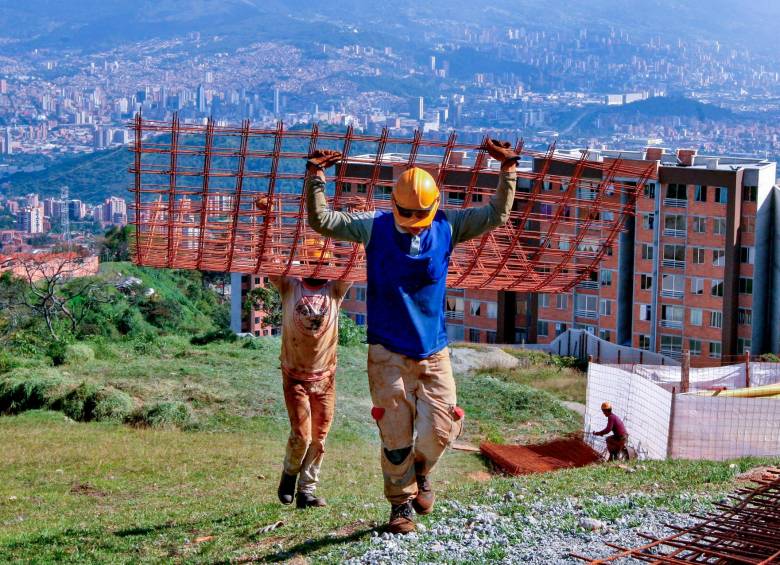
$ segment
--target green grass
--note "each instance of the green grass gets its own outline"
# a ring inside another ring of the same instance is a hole
[[[45,370],[31,362],[10,372],[14,379],[33,374],[124,392],[138,406],[177,402],[186,404],[194,422],[185,428],[137,428],[114,422],[78,423],[59,411],[33,409],[0,418],[3,453],[0,470],[0,562],[139,563],[177,562],[216,563],[245,560],[284,561],[297,554],[318,562],[337,562],[366,548],[373,528],[387,519],[388,506],[383,497],[376,429],[370,418],[364,347],[341,348],[336,421],[328,441],[320,491],[329,501],[329,508],[301,511],[279,505],[275,493],[288,428],[278,366],[278,341],[265,342],[269,347],[247,348],[240,342],[191,347],[184,338],[164,338],[155,354],[137,354],[131,343],[92,343],[96,358]],[[685,510],[691,503],[679,493],[704,493],[716,497],[734,487],[734,474],[758,462],[744,460],[734,470],[728,463],[672,462],[642,462],[633,474],[611,464],[536,476],[484,480],[487,465],[477,454],[449,451],[432,477],[441,499],[456,498],[467,505],[494,499],[510,489],[525,488],[536,494],[533,501],[591,494],[644,493],[649,503]],[[466,408],[468,437],[475,441],[496,433],[506,440],[540,436],[570,429],[573,416],[559,407],[551,395],[502,377],[458,375],[460,402]],[[586,508],[591,515],[608,519],[613,510],[595,504]],[[519,501],[507,511],[527,513],[529,501]],[[282,526],[264,533],[261,528],[280,521]],[[490,554],[499,560],[504,549],[495,546]],[[420,521],[431,526],[437,513]]]

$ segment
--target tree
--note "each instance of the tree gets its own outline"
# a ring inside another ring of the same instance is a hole
[[[25,312],[33,317],[43,320],[50,335],[56,342],[62,339],[56,326],[57,320],[65,320],[72,333],[77,333],[80,322],[100,304],[108,301],[104,283],[90,276],[83,276],[85,256],[77,251],[68,253],[18,255],[5,261],[0,267],[12,268],[17,280],[13,281],[6,278],[2,300],[7,301],[9,309],[18,313]],[[11,276],[4,272],[4,277]]]
[[[263,324],[277,328],[281,327],[282,321],[281,297],[275,287],[270,286],[268,287],[257,287],[250,290],[247,295],[244,305],[245,312],[250,312],[253,310],[263,310]],[[240,289],[233,290],[240,292]]]
[[[102,262],[130,261],[130,246],[133,230],[133,226],[123,226],[125,227],[112,226],[99,241],[99,255]]]

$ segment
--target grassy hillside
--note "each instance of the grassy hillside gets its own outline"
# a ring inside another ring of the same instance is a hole
[[[0,461],[0,562],[141,563],[162,561],[204,563],[301,560],[336,563],[372,548],[374,527],[387,519],[378,462],[378,445],[365,376],[365,345],[340,349],[337,415],[329,442],[320,491],[331,503],[328,509],[300,511],[278,505],[275,492],[287,430],[278,366],[279,340],[253,340],[194,347],[182,336],[159,337],[147,351],[130,341],[87,340],[80,344],[93,352],[55,368],[33,360],[0,376],[0,382],[46,376],[61,379],[60,396],[82,383],[124,392],[137,405],[181,401],[191,417],[177,425],[162,421],[158,427],[136,427],[114,422],[76,423],[45,397],[17,414],[0,417],[5,456]],[[514,499],[506,507],[507,516],[528,514],[536,501],[559,501],[587,493],[594,496],[643,491],[649,503],[678,510],[690,507],[690,500],[678,493],[703,493],[710,498],[732,487],[735,473],[752,463],[745,460],[732,469],[728,463],[642,463],[633,474],[611,465],[512,479],[489,476],[486,464],[477,454],[453,451],[446,455],[433,479],[442,499],[475,505],[520,488],[536,493],[532,500]],[[576,416],[560,407],[553,395],[513,381],[512,375],[457,375],[461,401],[467,412],[467,437],[475,443],[496,429],[507,439],[525,441],[577,428]],[[585,510],[603,520],[615,515],[615,507],[593,501]],[[420,522],[432,529],[447,511],[445,507]],[[528,367],[547,381],[558,374]]]

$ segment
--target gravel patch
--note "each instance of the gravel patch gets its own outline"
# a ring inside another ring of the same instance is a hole
[[[439,504],[427,527],[423,523],[417,533],[401,536],[375,532],[370,541],[361,548],[362,554],[347,559],[347,552],[340,554],[350,565],[378,564],[462,562],[479,563],[583,563],[570,557],[570,552],[594,558],[603,557],[613,552],[603,542],[633,547],[647,542],[637,534],[644,533],[661,536],[671,532],[664,524],[669,523],[685,527],[697,522],[688,515],[656,508],[651,497],[639,492],[611,497],[566,498],[550,502],[541,500],[540,493],[516,489],[501,495],[489,494],[495,501],[469,506],[450,499]],[[681,498],[696,510],[703,508],[709,500],[704,496],[681,494]]]

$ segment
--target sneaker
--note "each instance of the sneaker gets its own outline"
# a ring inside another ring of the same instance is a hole
[[[416,528],[414,521],[413,509],[410,500],[404,503],[396,505],[392,505],[390,517],[387,527],[388,531],[393,534],[405,534],[413,532]]]
[[[314,496],[313,494],[307,493],[298,492],[296,496],[296,507],[299,509],[303,509],[313,507],[323,507],[327,506],[326,501],[322,498]]]
[[[283,472],[280,481],[277,492],[279,501],[283,504],[288,505],[293,503],[297,479],[297,475],[289,475]]]
[[[433,509],[435,501],[435,495],[431,487],[430,482],[426,476],[418,475],[416,477],[418,492],[416,496],[412,501],[412,505],[416,513],[420,515],[429,514]]]

